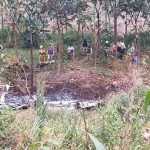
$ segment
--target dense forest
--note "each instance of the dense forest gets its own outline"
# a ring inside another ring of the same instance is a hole
[[[0,149],[17,150],[105,150],[149,150],[150,148],[150,58],[150,0],[1,0],[0,3],[0,103]]]

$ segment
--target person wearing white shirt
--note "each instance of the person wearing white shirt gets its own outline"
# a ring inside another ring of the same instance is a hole
[[[136,48],[135,43],[132,43],[132,45],[130,49],[131,57],[131,63],[134,64],[138,65],[138,50]]]
[[[74,60],[74,54],[75,56],[74,51],[75,50],[73,46],[70,44],[67,49],[68,59],[70,60]]]

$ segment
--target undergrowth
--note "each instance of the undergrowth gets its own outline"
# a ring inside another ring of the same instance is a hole
[[[107,105],[90,111],[80,110],[72,110],[74,111],[66,110],[55,110],[51,111],[42,103],[37,104],[36,109],[31,108],[25,111],[19,111],[13,112],[8,109],[0,109],[0,119],[1,117],[0,126],[1,130],[0,135],[4,138],[0,138],[0,149],[8,148],[13,149],[22,150],[20,149],[39,150],[75,150],[94,149],[94,145],[89,138],[88,133],[93,135],[103,143],[106,149],[110,150],[135,150],[133,149],[141,150],[145,150],[150,148],[150,141],[145,141],[142,136],[143,130],[145,126],[149,124],[150,118],[150,109],[148,108],[146,113],[143,107],[144,103],[144,99],[147,88],[140,86],[132,89],[127,93],[122,93],[112,98],[107,104]],[[39,93],[38,97],[43,95]],[[38,91],[42,93],[42,89]],[[41,103],[41,96],[39,100]]]

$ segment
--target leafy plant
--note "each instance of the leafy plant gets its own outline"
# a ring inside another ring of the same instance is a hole
[[[90,134],[88,134],[91,139],[93,142],[95,146],[96,150],[105,150],[105,149],[102,143],[96,138],[92,135]]]
[[[150,103],[150,90],[148,90],[145,97],[144,104],[144,109],[146,112]]]

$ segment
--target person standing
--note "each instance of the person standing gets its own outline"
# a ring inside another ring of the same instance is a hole
[[[134,64],[138,65],[138,51],[136,47],[135,43],[132,43],[132,45],[130,49],[131,57],[131,63]]]
[[[86,50],[86,54],[88,61],[93,53],[93,51],[90,45],[89,45]]]
[[[50,44],[48,50],[48,62],[50,63],[54,62],[54,48],[53,44]]]
[[[116,54],[117,48],[115,44],[115,42],[112,42],[110,46],[111,52],[111,57],[116,57]]]
[[[83,45],[83,55],[86,56],[86,52],[88,45],[87,41],[88,40],[84,39],[83,43],[82,47]]]
[[[122,41],[120,42],[121,52],[121,59],[122,61],[124,54],[125,56],[125,51],[126,47],[124,42]]]
[[[121,49],[121,43],[120,39],[117,43],[117,47],[118,57],[121,61],[122,60]]]
[[[40,46],[39,55],[39,62],[41,63],[45,63],[46,59],[46,52],[42,45]]]
[[[75,50],[73,46],[70,44],[67,49],[67,53],[69,61],[70,60],[74,60],[74,56],[75,56],[74,50]]]
[[[109,41],[105,41],[104,50],[104,54],[106,58],[107,60],[108,58],[109,53],[110,49],[110,46]]]

